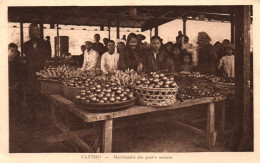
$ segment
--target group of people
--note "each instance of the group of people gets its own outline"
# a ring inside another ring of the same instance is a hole
[[[179,34],[176,38],[176,43],[168,42],[164,45],[162,39],[158,36],[151,37],[150,46],[142,42],[146,37],[140,34],[130,33],[127,38],[126,42],[123,40],[117,41],[117,46],[114,40],[108,40],[103,44],[99,42],[100,37],[97,33],[94,37],[95,40],[88,39],[81,48],[83,52],[82,57],[82,64],[81,68],[84,70],[89,70],[97,68],[101,68],[105,74],[113,74],[115,69],[116,70],[134,69],[138,72],[151,72],[165,70],[169,72],[182,72],[180,71],[190,72],[197,71],[203,74],[209,74],[234,78],[234,47],[229,40],[225,39],[222,44],[218,42],[212,45],[210,36],[205,32],[199,32],[198,34],[197,47],[189,43],[189,37],[182,34],[180,31]]]
[[[188,37],[179,32],[179,34],[176,38],[176,43],[168,42],[164,44],[162,39],[158,36],[151,37],[150,41],[150,45],[142,42],[146,37],[140,34],[130,33],[127,37],[116,42],[105,38],[103,40],[104,44],[100,43],[100,34],[95,34],[94,40],[90,39],[86,40],[85,45],[81,46],[82,54],[81,53],[80,68],[83,70],[100,69],[107,74],[114,74],[116,70],[120,70],[133,69],[138,72],[146,72],[146,73],[164,70],[171,72],[179,72],[183,71],[188,72],[198,71],[204,74],[209,74],[222,75],[234,78],[234,47],[228,40],[224,40],[222,43],[218,42],[212,45],[210,36],[205,32],[199,32],[198,37],[197,46],[190,45]],[[51,48],[47,46],[46,41],[40,38],[40,31],[37,24],[32,23],[29,28],[29,32],[30,40],[24,43],[22,48],[25,55],[25,57],[21,60],[17,45],[13,43],[10,43],[8,48],[9,74],[9,95],[14,96],[18,94],[17,91],[19,87],[24,90],[19,92],[24,102],[34,115],[35,113],[35,108],[38,108],[39,104],[39,99],[43,99],[40,94],[40,83],[37,79],[36,73],[44,68],[47,59],[50,58]],[[36,118],[29,120],[30,124]],[[10,105],[16,102],[14,101],[10,101]],[[10,100],[17,99],[10,97]]]

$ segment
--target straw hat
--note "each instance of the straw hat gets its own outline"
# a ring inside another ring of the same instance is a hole
[[[137,37],[141,36],[143,38],[140,40],[145,40],[147,38],[142,34],[138,34]]]
[[[95,41],[93,39],[89,38],[87,38],[85,42],[85,43],[88,42],[94,43]]]

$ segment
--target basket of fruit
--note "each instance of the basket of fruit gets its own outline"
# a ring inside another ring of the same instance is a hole
[[[73,101],[85,110],[92,111],[98,111],[96,112],[103,111],[112,111],[118,109],[125,108],[135,104],[135,98],[133,92],[127,87],[123,87],[115,83],[104,83],[102,84],[98,82],[94,82],[96,83],[91,84],[83,89],[81,89],[79,94],[75,96],[75,98]]]
[[[82,88],[88,87],[90,85],[94,84],[95,81],[94,78],[96,79],[98,77],[104,75],[101,70],[89,70],[82,72],[80,75],[71,79],[63,81],[62,89],[62,93],[65,98],[70,99],[70,100],[75,98],[75,96],[79,94]]]
[[[63,66],[52,67],[54,66],[49,66],[49,67],[38,72],[36,72],[37,76],[41,83],[41,91],[46,92],[53,94],[62,94],[62,81],[65,80],[69,80],[72,78],[74,78],[80,75],[82,72],[81,70],[74,67],[73,67],[62,65]]]
[[[173,105],[176,101],[176,95],[178,91],[178,87],[175,81],[174,82],[174,77],[168,76],[170,77],[166,77],[165,74],[161,73],[160,74],[154,72],[150,74],[150,76],[143,77],[139,80],[136,81],[134,86],[133,87],[138,98],[139,103],[143,105],[154,106],[166,106]]]
[[[112,111],[120,109],[123,109],[135,104],[136,99],[132,90],[129,85],[135,81],[138,76],[136,72],[132,70],[125,71],[116,71],[115,74],[109,77],[103,74],[99,76],[96,76],[90,79],[86,79],[84,83],[84,89],[81,89],[78,95],[76,95],[73,101],[80,107],[85,110],[93,112],[103,112]]]

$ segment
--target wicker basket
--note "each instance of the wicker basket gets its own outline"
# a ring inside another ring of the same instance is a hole
[[[75,98],[76,95],[79,95],[80,91],[85,88],[75,87],[74,87],[62,85],[61,88],[62,86],[62,95],[66,98],[71,100]]]
[[[52,79],[47,80],[39,79],[41,84],[41,91],[44,92],[52,94],[62,94],[61,87],[62,84],[61,81],[57,80],[50,80]]]
[[[134,88],[136,95],[137,93],[138,101],[141,105],[154,106],[166,106],[173,105],[176,101],[176,96],[178,89],[178,87],[174,88],[150,88],[136,87]]]

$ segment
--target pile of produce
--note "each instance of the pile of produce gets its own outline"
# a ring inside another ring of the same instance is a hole
[[[100,75],[96,75],[91,78],[87,78],[84,82],[81,79],[81,87],[84,83],[84,89],[81,90],[79,95],[75,96],[76,100],[86,104],[91,103],[118,103],[123,102],[134,99],[134,94],[132,90],[127,87],[136,81],[135,80],[139,78],[139,75],[133,70],[127,70],[125,71],[116,71],[115,75],[109,76],[103,75],[105,74]]]
[[[151,75],[144,76],[135,82],[135,86],[137,87],[144,88],[176,88],[177,86],[176,82],[174,81],[174,77],[172,76],[168,77],[163,73],[159,73],[153,72],[149,74]]]
[[[72,78],[68,80],[65,80],[63,83],[63,85],[74,87],[84,87],[89,85],[88,82],[94,82],[94,77],[96,81],[97,80],[102,80],[100,79],[106,80],[106,76],[103,74],[102,70],[87,70],[83,72],[82,72],[79,76]]]
[[[96,81],[92,81],[90,80],[85,88],[80,91],[80,95],[76,96],[75,98],[83,103],[117,103],[126,101],[132,99],[134,99],[134,95],[132,91],[129,88],[120,86],[116,83],[104,83],[102,84]]]
[[[52,66],[47,67],[49,68],[44,69],[39,72],[36,72],[37,76],[41,79],[63,79],[67,80],[78,76],[82,73],[82,70],[78,69],[77,68],[63,65],[61,66],[54,67]]]
[[[222,83],[234,83],[234,78],[224,77],[214,77],[210,79],[213,83],[217,82]]]
[[[177,95],[177,99],[181,101],[182,101],[190,99],[197,99],[207,97],[215,97],[220,96],[220,92],[219,88],[213,85],[207,84],[200,84],[202,85],[197,85],[181,86]]]
[[[118,85],[125,86],[133,85],[135,81],[136,81],[141,78],[141,76],[137,74],[137,72],[132,69],[130,70],[128,69],[124,71],[120,70],[116,70],[114,75],[111,76],[110,81],[117,83]]]

